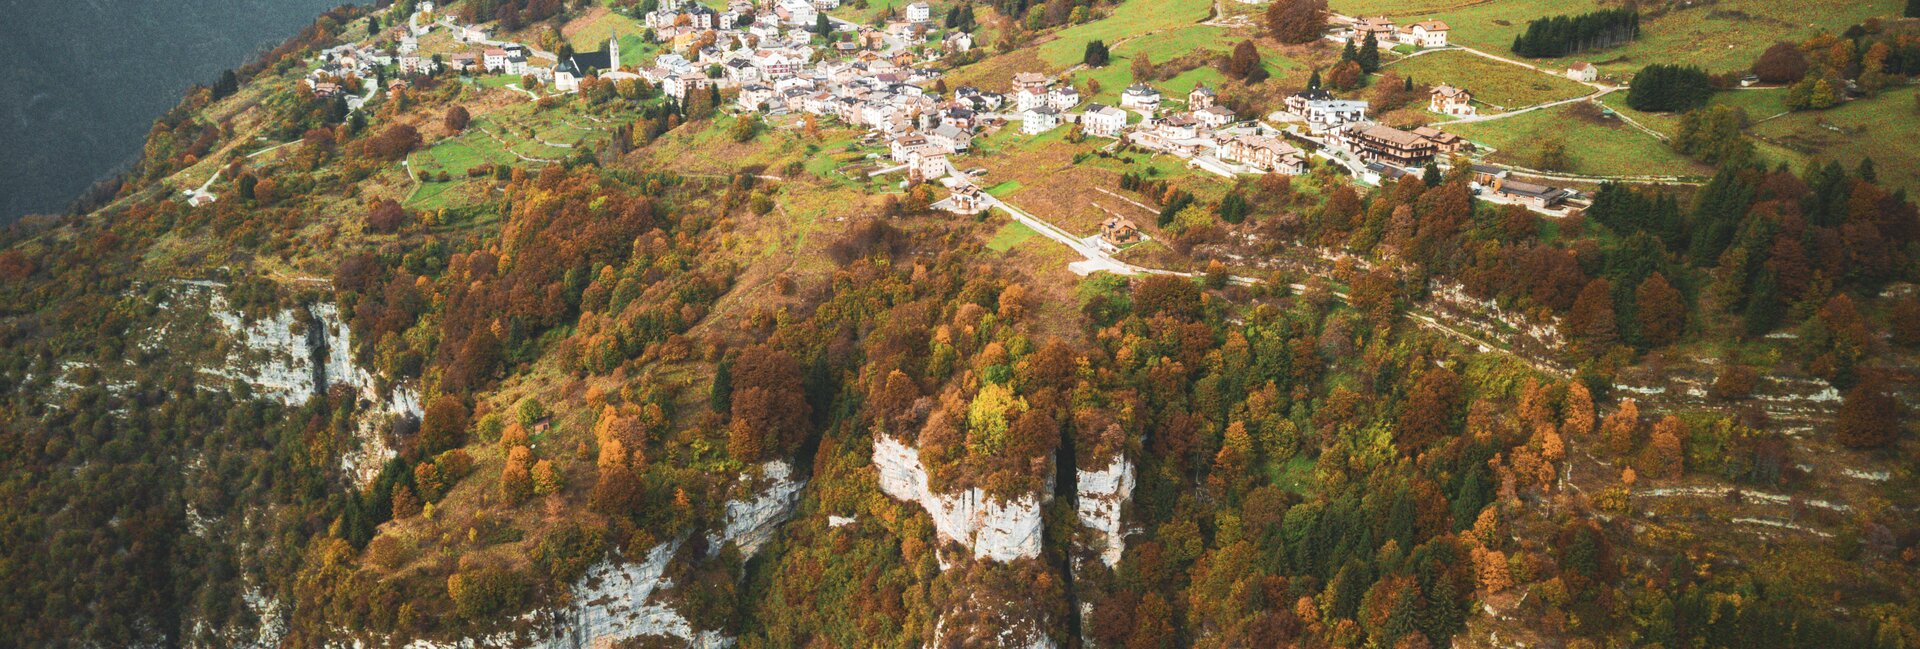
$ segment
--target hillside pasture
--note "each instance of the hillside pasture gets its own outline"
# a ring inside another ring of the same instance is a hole
[[[1448,83],[1471,91],[1477,101],[1504,111],[1582,96],[1594,92],[1591,88],[1570,79],[1487,58],[1466,51],[1440,51],[1406,58],[1392,63],[1383,68],[1422,83],[1432,85]]]
[[[1542,144],[1557,138],[1566,144],[1568,163],[1562,171],[1587,175],[1703,175],[1712,173],[1710,169],[1681,155],[1660,140],[1617,119],[1596,119],[1587,115],[1581,104],[1571,104],[1492,121],[1444,126],[1445,130],[1456,133],[1478,144],[1497,149],[1489,158],[1496,162],[1534,168]]]
[[[1765,142],[1776,145],[1812,161],[1837,161],[1851,170],[1867,157],[1873,159],[1881,182],[1912,191],[1920,191],[1920,148],[1914,145],[1913,134],[1920,133],[1920,110],[1916,110],[1916,96],[1920,94],[1920,88],[1908,87],[1886,92],[1874,98],[1852,101],[1830,110],[1798,112],[1756,124],[1748,132]]]
[[[1556,59],[1534,61],[1547,70],[1562,69],[1574,60],[1597,63],[1605,74],[1625,75],[1653,63],[1682,61],[1713,71],[1744,70],[1758,55],[1777,40],[1799,41],[1822,32],[1837,33],[1870,17],[1898,16],[1902,0],[1852,0],[1844,3],[1825,0],[1720,0],[1716,2],[1678,3],[1643,9],[1642,37],[1633,44]],[[1333,3],[1334,10],[1367,14],[1384,12],[1404,18],[1430,18],[1446,21],[1452,28],[1452,42],[1507,56],[1513,41],[1535,18],[1584,13],[1619,5],[1598,0],[1489,0],[1485,2],[1420,0],[1405,3],[1392,0],[1345,0]],[[1426,12],[1397,9],[1410,6],[1434,7]]]

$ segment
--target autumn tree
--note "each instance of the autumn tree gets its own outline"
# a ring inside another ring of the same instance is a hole
[[[1611,284],[1605,278],[1597,278],[1592,280],[1581,290],[1564,322],[1568,334],[1579,350],[1585,354],[1596,355],[1616,342],[1615,313]]]
[[[1331,87],[1338,90],[1352,90],[1361,87],[1365,80],[1365,74],[1360,64],[1355,61],[1346,61],[1333,66],[1327,77],[1327,84]]]
[[[377,233],[392,233],[404,226],[408,217],[406,210],[395,201],[388,199],[380,199],[372,205],[366,218],[367,231]]]
[[[1651,347],[1662,347],[1676,342],[1684,331],[1686,312],[1681,294],[1669,284],[1661,273],[1653,272],[1636,288],[1635,305],[1639,322],[1639,336]]]
[[[525,446],[517,446],[509,451],[500,478],[501,495],[510,503],[518,503],[532,495],[534,487],[531,471],[532,459],[531,450]]]
[[[450,131],[456,133],[462,132],[469,125],[470,119],[469,111],[462,105],[456,104],[447,109],[443,119],[444,126]]]
[[[1275,0],[1268,10],[1266,16],[1268,28],[1274,37],[1284,43],[1293,44],[1311,43],[1319,39],[1327,24],[1327,4],[1325,0]]]
[[[1846,447],[1857,449],[1872,449],[1888,446],[1897,439],[1901,432],[1904,409],[1897,399],[1890,395],[1874,380],[1864,381],[1847,392],[1841,405],[1839,412],[1837,441]]]
[[[1792,43],[1784,42],[1777,42],[1762,53],[1752,66],[1752,73],[1763,82],[1773,84],[1791,84],[1800,81],[1808,72],[1809,62],[1800,47]]]
[[[1626,398],[1615,412],[1608,415],[1601,423],[1601,441],[1608,453],[1617,456],[1624,456],[1633,449],[1639,427],[1639,411],[1636,400]]]
[[[1570,440],[1585,440],[1593,433],[1595,425],[1595,410],[1590,390],[1582,382],[1574,381],[1568,385],[1563,412],[1564,421],[1562,426],[1563,436]]]
[[[755,462],[784,455],[796,449],[805,438],[811,409],[805,397],[799,365],[788,352],[762,344],[743,350],[733,369],[734,388],[728,442],[728,452],[740,461]]]
[[[1244,40],[1235,46],[1231,54],[1222,60],[1222,72],[1230,78],[1244,80],[1252,84],[1265,79],[1266,75],[1257,47],[1251,40]]]
[[[450,394],[442,394],[431,400],[424,411],[423,418],[416,442],[417,451],[422,455],[431,455],[447,449],[457,448],[464,445],[464,437],[468,425],[469,411],[461,399]]]
[[[1422,373],[1402,406],[1398,422],[1397,444],[1403,452],[1414,453],[1443,438],[1451,432],[1455,410],[1458,406],[1460,388],[1458,376],[1450,369],[1440,367],[1428,369]]]
[[[1644,465],[1645,471],[1650,478],[1673,478],[1681,476],[1684,466],[1684,453],[1682,439],[1685,433],[1682,421],[1674,415],[1668,415],[1655,423],[1650,434]]]

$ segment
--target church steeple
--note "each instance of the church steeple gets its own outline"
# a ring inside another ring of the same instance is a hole
[[[609,40],[607,48],[609,59],[609,65],[611,69],[616,71],[621,69],[621,61],[617,36],[611,36]]]

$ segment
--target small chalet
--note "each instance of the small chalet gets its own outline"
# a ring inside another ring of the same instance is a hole
[[[1598,71],[1597,67],[1590,63],[1582,61],[1571,64],[1566,71],[1566,76],[1570,79],[1582,82],[1591,83],[1597,80],[1598,76]]]
[[[1104,247],[1117,250],[1118,248],[1138,243],[1143,239],[1137,227],[1131,220],[1116,216],[1104,220],[1100,230],[1100,242]]]
[[[1447,132],[1430,126],[1416,127],[1412,132],[1434,143],[1438,154],[1450,155],[1464,151],[1472,151],[1475,145],[1456,134]]]
[[[1197,112],[1215,106],[1217,97],[1216,92],[1201,82],[1188,94],[1188,110]]]
[[[1446,84],[1442,84],[1433,88],[1430,94],[1429,111],[1451,116],[1460,117],[1472,116],[1477,113],[1477,109],[1472,105],[1472,94],[1467,90]]]

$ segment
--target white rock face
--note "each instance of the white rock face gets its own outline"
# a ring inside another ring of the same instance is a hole
[[[797,503],[804,483],[791,479],[792,469],[786,461],[776,460],[762,464],[760,474],[771,484],[749,498],[732,500],[727,503],[727,519],[725,529],[709,536],[710,544],[717,548],[728,542],[737,542],[744,555],[751,557],[769,540],[780,524],[788,519]],[[741,475],[742,482],[751,481],[751,475]]]
[[[360,405],[355,424],[357,446],[342,455],[341,470],[359,486],[371,484],[385,465],[396,453],[382,434],[394,416],[421,418],[424,410],[417,390],[398,384],[383,392],[372,373],[353,364],[350,330],[340,316],[337,304],[317,303],[302,309],[286,309],[249,324],[243,315],[230,309],[220,284],[209,282],[178,282],[185,290],[205,292],[207,310],[236,344],[223,365],[201,369],[206,374],[248,382],[262,395],[295,407],[336,384],[345,384],[354,392]],[[306,328],[318,326],[318,332],[308,332]]]
[[[575,604],[562,614],[563,633],[540,643],[545,649],[577,649],[585,647],[604,647],[621,640],[643,636],[670,637],[685,641],[689,647],[710,648],[731,647],[732,641],[715,632],[695,633],[686,618],[670,607],[650,601],[654,594],[672,587],[672,582],[662,575],[681,542],[669,541],[650,550],[644,562],[621,565],[606,561],[596,565],[574,585]]]
[[[1096,471],[1077,470],[1077,513],[1082,523],[1098,531],[1105,544],[1100,548],[1102,561],[1110,568],[1118,564],[1125,549],[1125,541],[1121,531],[1121,514],[1124,503],[1129,499],[1135,484],[1134,468],[1123,455],[1117,455],[1107,467]]]
[[[933,494],[930,490],[927,475],[916,450],[885,434],[876,434],[873,457],[882,491],[897,499],[920,504],[930,515],[940,538],[954,541],[970,549],[975,559],[989,559],[1003,562],[1038,556],[1041,548],[1042,521],[1039,500],[1032,496],[1025,496],[1005,503],[989,498],[982,489],[975,488],[956,494]]]

